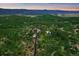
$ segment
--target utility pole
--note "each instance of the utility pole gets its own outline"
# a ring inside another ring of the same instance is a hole
[[[37,50],[37,39],[38,33],[41,31],[39,29],[35,28],[33,30],[32,43],[33,41],[33,48],[32,53],[33,51],[33,56],[36,56]]]

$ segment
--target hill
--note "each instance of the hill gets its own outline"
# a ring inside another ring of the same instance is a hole
[[[4,15],[9,14],[18,14],[29,15],[33,15],[46,14],[79,14],[79,11],[70,11],[58,10],[33,10],[21,9],[0,9],[0,15],[2,15],[6,14]]]

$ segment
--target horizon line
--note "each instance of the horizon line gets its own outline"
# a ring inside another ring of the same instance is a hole
[[[22,9],[27,10],[54,10],[56,9],[31,9],[19,8],[0,8],[1,9],[17,9],[17,10],[21,9],[24,10]],[[73,11],[71,10],[62,10],[58,9],[56,10],[64,11]],[[75,11],[79,11],[79,10],[72,10]]]

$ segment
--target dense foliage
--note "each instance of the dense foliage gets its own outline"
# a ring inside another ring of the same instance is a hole
[[[32,55],[32,35],[33,35],[32,31],[34,28],[38,28],[40,31],[40,33],[38,35],[37,46],[37,50],[36,55],[38,56],[42,55],[43,56],[63,56],[67,55],[70,56],[74,56],[79,55],[79,17],[59,17],[55,15],[41,15],[33,17],[22,16],[12,15],[10,16],[0,16],[0,53],[1,57],[3,55],[25,55],[29,56],[27,55]]]

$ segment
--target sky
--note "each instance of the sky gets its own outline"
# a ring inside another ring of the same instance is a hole
[[[50,10],[61,10],[74,11],[79,11],[79,3],[0,3],[0,8],[11,9],[26,9],[39,10],[45,10],[43,9]]]

